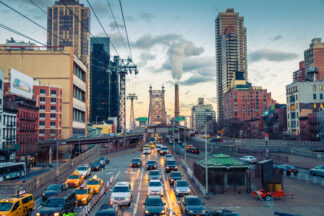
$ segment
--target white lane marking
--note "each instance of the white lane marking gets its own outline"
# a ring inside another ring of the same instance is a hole
[[[135,207],[133,213],[133,215],[136,215],[138,206],[138,203],[140,195],[141,186],[143,178],[143,172],[144,174],[143,170],[143,166],[142,165],[141,171],[141,175],[140,180],[139,189],[136,201]]]
[[[165,185],[166,193],[168,201],[169,206],[172,210],[172,207],[169,195],[168,191],[166,187],[166,183],[164,175],[164,171],[162,169],[161,167],[161,169],[163,181]],[[171,187],[170,185],[170,189],[171,191]]]
[[[125,173],[129,173],[133,174],[137,172],[131,171],[127,171],[126,169]]]
[[[115,181],[116,180],[120,173],[120,172],[119,170],[115,177]]]
[[[112,173],[113,172],[107,172],[109,173],[105,173],[108,175]]]

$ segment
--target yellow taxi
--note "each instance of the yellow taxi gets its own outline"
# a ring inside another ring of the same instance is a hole
[[[8,198],[0,200],[0,215],[5,216],[23,216],[32,215],[32,212],[34,208],[34,199],[32,194],[28,194],[23,192],[24,191],[20,191],[16,196],[12,196]]]
[[[188,145],[187,144],[186,149],[190,149],[194,147],[193,145]]]
[[[210,137],[210,135],[209,134],[205,134],[204,133],[203,138],[209,139]]]
[[[82,186],[78,187],[75,191],[76,197],[76,205],[87,205],[90,200],[92,199],[93,195],[93,191],[90,187],[86,185],[87,186]]]
[[[149,148],[154,149],[155,148],[155,144],[152,142],[149,143]]]
[[[97,192],[98,194],[103,187],[103,183],[104,184],[102,179],[97,177],[98,176],[93,176],[87,183],[86,185],[90,187],[93,191],[93,193],[97,194]]]
[[[67,180],[65,181],[65,185],[66,184],[68,188],[79,187],[84,181],[84,175],[74,173],[73,175],[69,176]]]

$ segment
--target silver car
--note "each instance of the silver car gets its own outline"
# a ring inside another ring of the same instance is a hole
[[[183,180],[179,180],[175,182],[175,188],[174,186],[176,196],[185,195],[190,195],[190,187],[188,183],[186,182],[188,181]]]
[[[161,179],[161,175],[159,171],[157,170],[153,170],[151,171],[150,171],[148,175],[150,181],[151,180],[156,179],[160,180]]]
[[[324,165],[320,165],[316,167],[311,169],[310,172],[311,176],[312,175],[324,176]]]

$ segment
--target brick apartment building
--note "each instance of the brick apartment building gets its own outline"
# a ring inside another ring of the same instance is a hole
[[[34,85],[33,90],[34,88],[33,98],[36,102],[36,104],[39,108],[39,114],[38,118],[39,120],[38,135],[40,141],[44,141],[52,139],[61,139],[62,133],[62,88],[58,87],[41,85]]]

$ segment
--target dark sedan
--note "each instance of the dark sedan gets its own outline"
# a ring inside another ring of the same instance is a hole
[[[51,184],[53,185],[49,185],[46,189],[42,195],[42,200],[45,201],[50,197],[59,193],[65,190],[67,190],[67,188],[65,184]]]
[[[152,160],[149,160],[146,164],[146,170],[150,170],[157,169],[157,165],[156,161]]]
[[[145,210],[145,215],[165,215],[165,202],[164,204],[160,196],[148,196],[145,200],[144,205],[143,203]]]
[[[277,167],[281,172],[285,172],[284,171],[288,174],[293,173],[296,175],[298,174],[298,172],[297,168],[291,165],[284,164],[282,165],[278,165]]]
[[[171,170],[172,171],[178,170],[177,162],[174,160],[167,160],[165,163],[165,170],[168,174]]]
[[[103,204],[102,206],[101,204],[99,211],[94,215],[97,216],[117,216],[119,211],[119,209],[117,205]]]
[[[183,178],[180,172],[178,171],[174,171],[170,173],[168,177],[168,178],[170,185],[174,185],[175,181],[180,180],[184,179]]]
[[[207,215],[207,213],[206,209],[204,205],[198,196],[185,196],[179,201],[180,205],[180,208],[183,214],[184,213],[186,215]]]
[[[97,171],[101,170],[105,168],[105,164],[98,162],[100,161],[96,161],[90,164],[90,166],[92,171]]]
[[[186,147],[186,151],[192,153],[199,154],[200,152],[199,148],[195,146],[190,145]]]
[[[137,158],[136,158],[132,159],[132,160],[130,164],[130,167],[141,167],[142,166],[142,162],[141,159]]]

